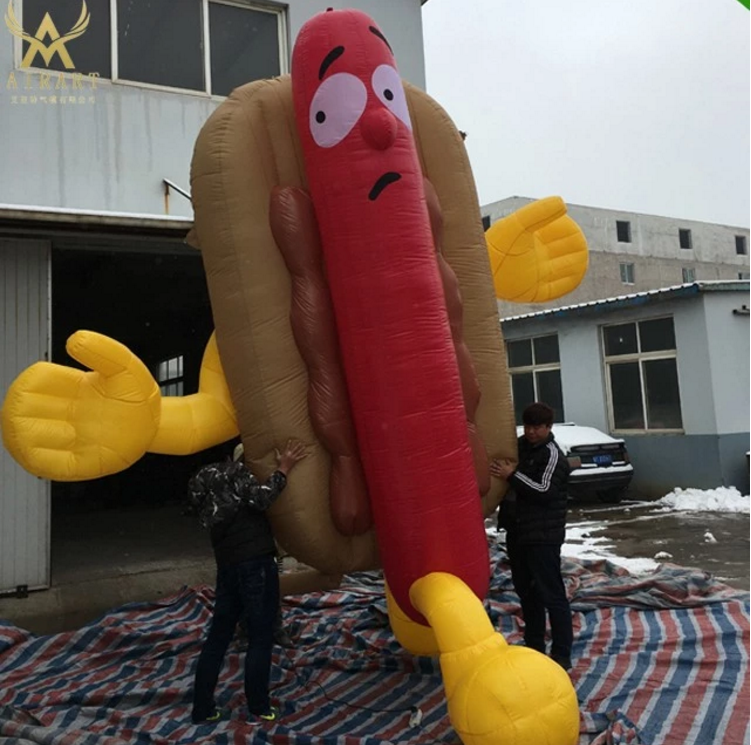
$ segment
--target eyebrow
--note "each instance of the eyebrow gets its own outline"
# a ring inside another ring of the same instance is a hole
[[[372,33],[381,39],[387,46],[393,55],[393,50],[387,39],[379,29],[373,26],[370,26],[369,29]]]
[[[319,80],[321,80],[332,63],[342,55],[345,50],[344,46],[337,46],[330,51],[323,60],[319,69]]]

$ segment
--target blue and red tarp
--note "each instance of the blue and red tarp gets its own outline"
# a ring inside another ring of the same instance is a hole
[[[398,645],[389,630],[382,581],[377,572],[348,576],[339,591],[286,598],[283,623],[296,644],[292,649],[275,648],[271,690],[283,713],[279,724],[247,724],[242,689],[242,640],[235,640],[229,650],[217,691],[219,704],[232,712],[229,720],[213,726],[192,726],[189,715],[193,673],[214,600],[211,587],[186,588],[161,602],[128,604],[78,630],[39,638],[0,620],[0,742],[21,745],[117,745],[273,743],[277,745],[460,745],[448,719],[438,663],[435,659],[411,656]],[[562,568],[574,612],[575,642],[573,680],[581,705],[581,742],[590,745],[749,745],[749,595],[721,584],[703,572],[664,565],[650,576],[638,578],[608,562],[566,559]],[[522,623],[504,552],[492,546],[493,580],[486,607],[493,622],[510,643],[521,643]],[[410,724],[411,710],[418,707],[424,716],[418,727]]]

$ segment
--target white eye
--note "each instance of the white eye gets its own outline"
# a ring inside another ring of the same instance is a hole
[[[367,101],[367,91],[364,83],[354,75],[347,73],[337,73],[326,79],[318,88],[313,97],[309,112],[309,126],[313,138],[318,145],[325,148],[333,147],[344,139],[354,127],[365,108]]]
[[[379,65],[372,75],[372,84],[374,92],[381,102],[411,130],[411,123],[405,95],[401,79],[397,70],[389,65]]]

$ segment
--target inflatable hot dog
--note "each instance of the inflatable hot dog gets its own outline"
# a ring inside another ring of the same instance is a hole
[[[415,654],[440,653],[450,718],[465,745],[569,745],[579,738],[575,692],[562,669],[535,651],[509,646],[492,628],[482,606],[489,568],[482,519],[498,505],[504,487],[488,480],[487,457],[515,457],[516,440],[493,288],[501,270],[528,255],[538,265],[548,249],[574,278],[586,265],[586,247],[559,200],[539,202],[507,219],[494,234],[490,266],[472,178],[462,140],[452,122],[431,98],[400,80],[387,39],[372,19],[357,11],[331,11],[317,15],[301,31],[293,57],[293,75],[243,86],[221,104],[205,125],[196,143],[191,178],[196,223],[189,240],[202,250],[216,328],[205,355],[198,394],[162,399],[148,369],[122,345],[92,332],[78,332],[68,342],[69,353],[91,368],[91,373],[42,362],[23,372],[9,390],[2,413],[3,439],[10,452],[31,472],[50,478],[78,480],[121,471],[146,452],[189,453],[242,434],[248,464],[263,478],[274,468],[274,447],[292,436],[305,441],[310,451],[270,513],[276,536],[288,553],[330,575],[383,565],[389,588],[389,616],[398,639]],[[525,274],[524,293],[535,283]]]

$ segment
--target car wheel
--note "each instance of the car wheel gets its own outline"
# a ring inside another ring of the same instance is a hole
[[[624,494],[624,489],[620,488],[611,488],[597,491],[597,496],[601,502],[609,504],[615,504],[621,502]]]

